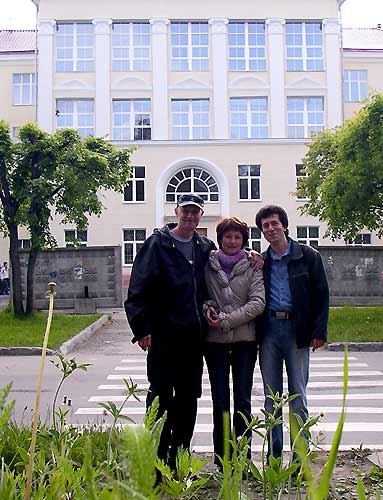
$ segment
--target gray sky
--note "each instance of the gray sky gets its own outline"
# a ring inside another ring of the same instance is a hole
[[[347,0],[342,8],[343,26],[365,26],[374,27],[379,23],[383,24],[383,0]],[[1,10],[0,29],[33,29],[35,22],[35,8],[31,0],[0,0]]]

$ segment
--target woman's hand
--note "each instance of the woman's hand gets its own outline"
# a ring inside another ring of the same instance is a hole
[[[248,259],[250,262],[252,268],[256,271],[260,270],[262,269],[264,264],[264,260],[261,254],[254,250],[250,250],[249,254]]]
[[[214,328],[218,328],[220,325],[222,320],[218,317],[217,311],[212,307],[210,306],[207,310],[206,316],[207,316],[208,325]]]

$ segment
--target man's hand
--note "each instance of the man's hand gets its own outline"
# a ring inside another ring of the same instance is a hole
[[[314,338],[314,340],[313,338],[310,345],[312,348],[312,352],[313,352],[317,349],[322,348],[325,343],[326,342],[322,339],[318,339]]]
[[[214,309],[215,308],[210,306],[207,311],[206,316],[207,314],[207,319],[209,326],[216,328],[217,328],[220,326],[221,320],[218,316],[217,313],[218,312]]]
[[[139,347],[144,351],[147,351],[151,346],[151,335],[147,335],[139,340],[138,343]]]
[[[264,264],[264,260],[261,254],[254,250],[250,250],[248,258],[249,262],[250,261],[252,268],[256,271],[260,270],[262,269]]]

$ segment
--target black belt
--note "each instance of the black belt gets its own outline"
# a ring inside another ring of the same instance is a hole
[[[268,313],[271,316],[281,320],[289,320],[293,319],[293,315],[291,312],[283,311],[279,311],[269,310]]]

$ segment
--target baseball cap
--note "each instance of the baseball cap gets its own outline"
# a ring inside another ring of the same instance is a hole
[[[182,207],[183,206],[190,205],[194,205],[198,207],[202,210],[203,210],[204,206],[204,201],[199,195],[191,194],[183,194],[178,198],[177,205],[178,206]]]

